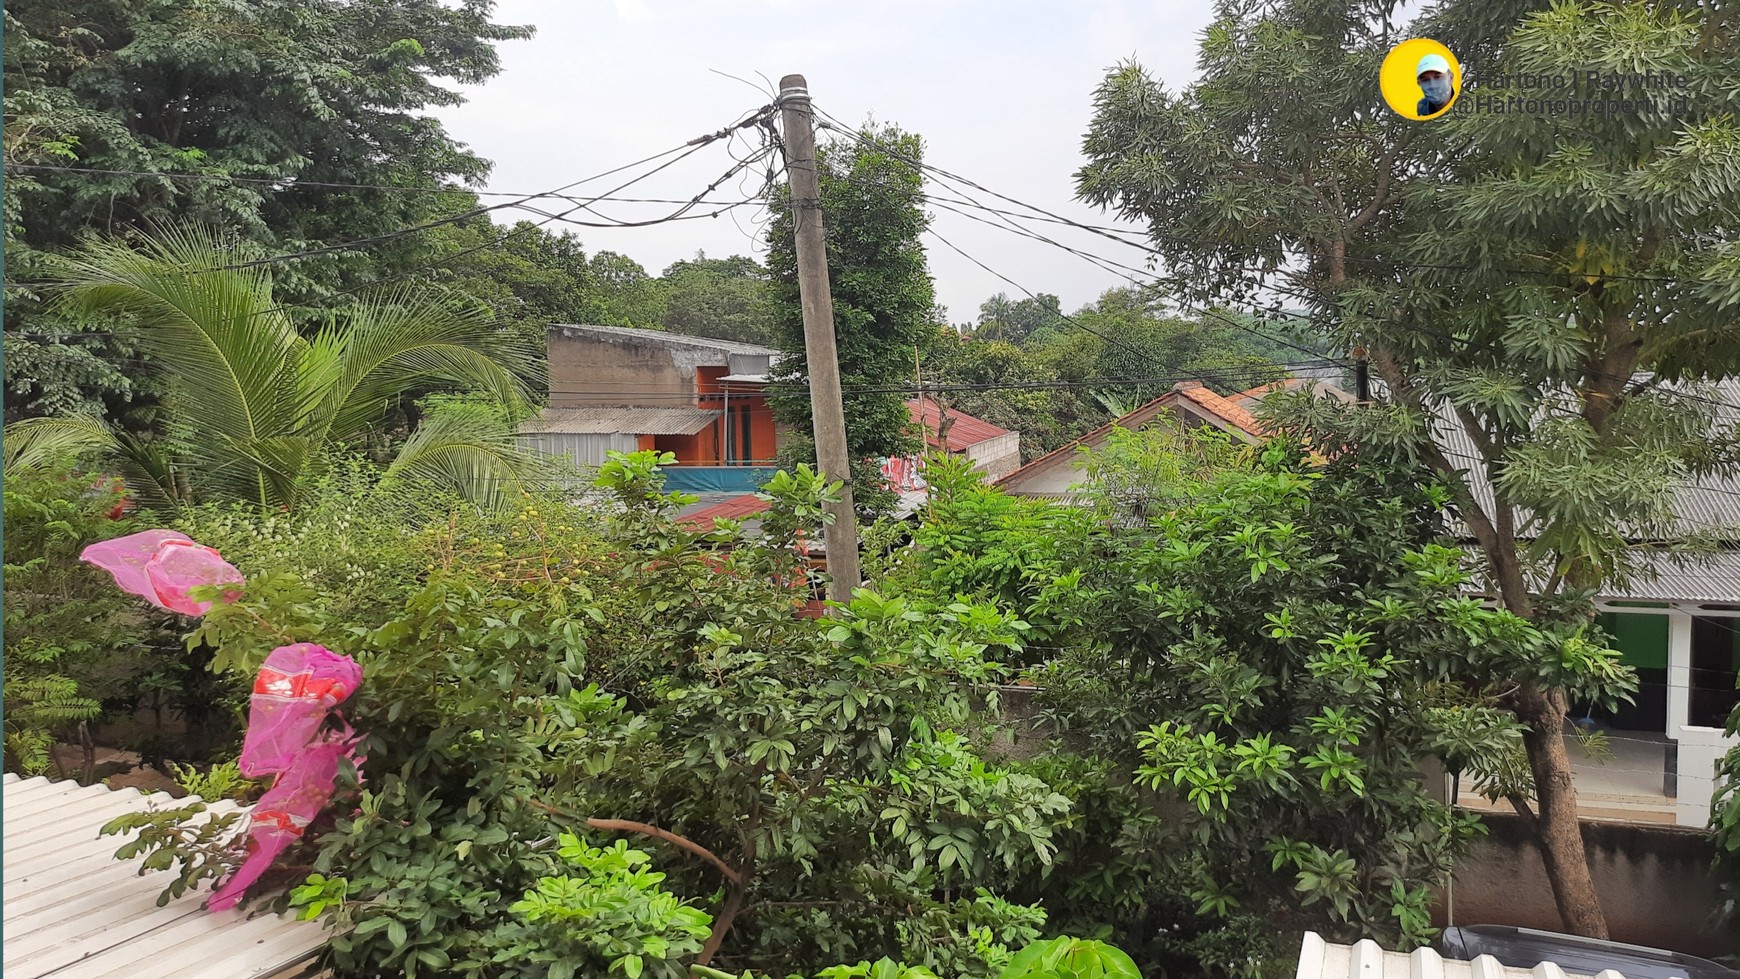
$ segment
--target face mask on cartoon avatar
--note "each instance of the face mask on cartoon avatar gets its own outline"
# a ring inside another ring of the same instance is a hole
[[[1443,104],[1449,101],[1451,93],[1451,82],[1446,76],[1433,79],[1422,79],[1419,83],[1426,98],[1435,103]]]

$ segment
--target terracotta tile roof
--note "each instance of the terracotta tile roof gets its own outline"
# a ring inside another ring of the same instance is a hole
[[[1098,444],[1114,427],[1138,428],[1166,407],[1170,393],[1145,404],[1118,418],[1099,426],[1080,437],[992,481],[993,485],[1000,485],[1016,481],[1029,474],[1049,466],[1060,458],[1072,457],[1077,449],[1085,445]]]
[[[1009,484],[1057,462],[1060,457],[1072,457],[1080,446],[1098,444],[1112,428],[1119,427],[1133,429],[1141,427],[1163,410],[1178,404],[1181,398],[1186,398],[1194,404],[1255,438],[1265,438],[1266,433],[1250,412],[1231,401],[1201,386],[1200,382],[1180,382],[1172,390],[1118,418],[1096,428],[1067,444],[993,481],[994,485]]]
[[[691,529],[705,531],[711,531],[718,519],[742,519],[752,516],[768,509],[769,503],[752,493],[734,497],[703,508],[680,518],[677,522]]]
[[[1010,434],[1009,431],[957,410],[950,409],[947,414],[950,421],[947,451],[960,452],[991,439]],[[941,422],[942,413],[938,404],[927,397],[921,402],[915,399],[905,402],[913,423],[923,426],[927,448],[941,448],[937,435]]]
[[[1288,388],[1288,380],[1279,380],[1254,387],[1241,392],[1235,396],[1238,400],[1260,399],[1273,392]]]
[[[1256,437],[1263,437],[1267,434],[1251,413],[1243,407],[1195,382],[1183,382],[1175,387],[1176,393],[1192,401],[1231,424]]]

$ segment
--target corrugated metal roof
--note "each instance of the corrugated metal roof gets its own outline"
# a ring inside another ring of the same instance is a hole
[[[1608,600],[1631,601],[1657,601],[1708,604],[1740,604],[1740,553],[1725,551],[1708,554],[1652,554],[1640,560],[1629,580],[1622,585],[1610,584],[1603,587],[1600,597]]]
[[[4,775],[4,920],[3,969],[6,979],[267,979],[319,975],[313,961],[328,937],[322,924],[269,914],[250,918],[250,908],[213,913],[204,910],[204,893],[191,893],[160,908],[155,903],[169,879],[161,871],[139,876],[140,861],[118,861],[113,855],[127,837],[97,835],[102,824],[123,814],[179,804],[164,792],[147,796],[135,790]],[[212,804],[214,814],[238,809],[233,801]]]
[[[710,531],[718,519],[744,519],[765,511],[771,505],[757,494],[751,493],[734,496],[679,516],[678,522],[692,529]]]
[[[566,408],[543,408],[537,417],[522,424],[519,431],[523,434],[620,434],[643,435],[693,435],[704,429],[719,417],[720,412],[693,407],[661,408],[610,406],[603,405]]]
[[[1676,493],[1673,533],[1689,536],[1717,532],[1732,537],[1740,527],[1740,478],[1707,476],[1686,482]],[[1453,465],[1465,468],[1470,489],[1481,507],[1489,512],[1493,502],[1493,490],[1482,458],[1475,444],[1448,404],[1435,405],[1434,433]],[[1740,378],[1731,378],[1715,385],[1709,400],[1721,403],[1709,407],[1715,426],[1733,428],[1740,420]],[[1529,512],[1518,512],[1518,535],[1525,538],[1533,536]],[[1455,525],[1449,529],[1454,536],[1471,537],[1465,527]],[[1673,390],[1675,386],[1668,384],[1663,389]]]
[[[778,357],[781,352],[776,349],[759,345],[662,331],[583,324],[554,324],[549,327],[550,332],[560,331],[565,336],[590,336],[601,339],[715,350],[728,354]]]
[[[1567,973],[1553,962],[1543,962],[1530,969],[1504,966],[1491,956],[1480,956],[1471,961],[1445,959],[1432,949],[1423,947],[1408,953],[1386,951],[1370,940],[1363,940],[1352,946],[1327,943],[1317,933],[1307,931],[1303,939],[1296,979],[1558,979],[1581,974]],[[1626,979],[1621,973],[1610,969],[1598,973],[1595,979]]]
[[[947,413],[949,422],[947,451],[960,452],[991,439],[1010,434],[1012,432],[951,408]],[[942,412],[938,403],[928,397],[921,401],[917,399],[907,400],[906,405],[913,422],[922,426],[927,446],[938,447],[937,431],[941,428]]]

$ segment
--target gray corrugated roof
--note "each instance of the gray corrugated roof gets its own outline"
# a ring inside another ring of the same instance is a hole
[[[779,356],[780,350],[759,345],[662,331],[583,324],[552,324],[548,329],[552,331],[561,330],[564,335],[581,334],[607,339],[612,338],[665,345],[715,350],[723,352],[759,356]]]
[[[131,835],[99,837],[101,825],[126,813],[176,804],[166,793],[147,796],[134,789],[118,789],[4,775],[4,923],[3,970],[7,979],[92,979],[121,976],[137,979],[221,979],[307,976],[327,937],[323,924],[270,914],[253,917],[254,908],[206,912],[203,893],[188,894],[160,908],[155,903],[170,877],[163,872],[140,874],[139,860],[117,860],[113,854]],[[211,803],[212,814],[237,811],[235,802]]]
[[[1630,579],[1624,585],[1610,584],[1603,588],[1601,597],[1609,600],[1678,602],[1708,604],[1740,604],[1740,553],[1723,551],[1709,554],[1652,554],[1640,560]]]
[[[1677,491],[1675,533],[1687,536],[1716,532],[1732,538],[1740,528],[1740,478],[1705,476],[1689,482]],[[1438,404],[1434,428],[1438,441],[1454,464],[1466,467],[1470,488],[1481,507],[1490,511],[1494,495],[1482,459],[1471,437],[1457,420],[1448,404]],[[1732,378],[1713,385],[1712,391],[1696,394],[1715,403],[1708,407],[1715,426],[1731,428],[1740,422],[1740,378]],[[1518,513],[1518,535],[1525,538],[1534,536],[1528,525],[1529,513]],[[1451,533],[1464,537],[1469,536],[1465,528],[1458,524],[1451,527]]]
[[[690,407],[659,408],[610,406],[587,406],[568,408],[544,408],[536,418],[527,421],[520,426],[521,434],[621,434],[644,435],[692,435],[704,429],[720,416],[718,411]]]

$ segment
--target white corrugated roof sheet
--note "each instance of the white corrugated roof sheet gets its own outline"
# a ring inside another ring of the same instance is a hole
[[[322,925],[266,913],[251,918],[247,908],[213,914],[204,909],[205,891],[190,893],[160,908],[156,903],[169,878],[163,871],[139,876],[140,860],[118,861],[113,855],[127,837],[98,835],[101,825],[128,812],[184,804],[163,793],[147,796],[134,789],[117,789],[5,774],[3,797],[3,971],[6,979],[278,979],[319,975],[314,962],[327,937]],[[212,804],[215,813],[237,810],[232,801]]]
[[[1423,947],[1408,953],[1387,951],[1368,939],[1352,945],[1328,944],[1315,932],[1305,932],[1295,979],[1566,979],[1580,974],[1567,973],[1554,963],[1543,962],[1530,969],[1504,966],[1491,956],[1482,955],[1471,961],[1445,959],[1431,948]],[[1620,972],[1604,969],[1594,979],[1626,979]]]

